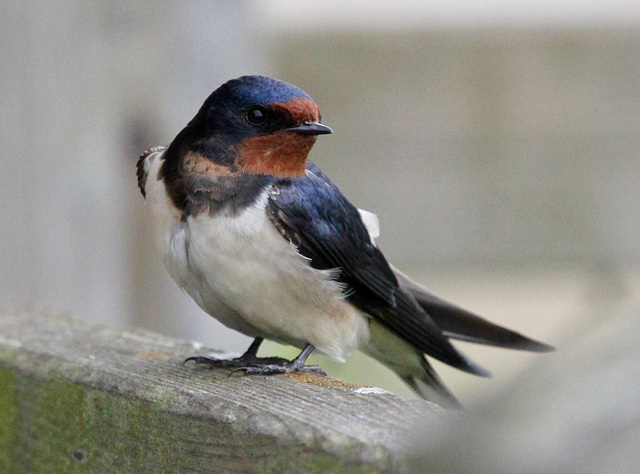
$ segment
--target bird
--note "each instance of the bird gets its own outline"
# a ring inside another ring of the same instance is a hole
[[[376,214],[356,208],[308,156],[318,136],[334,132],[322,122],[317,103],[302,89],[281,80],[254,74],[226,81],[207,98],[194,117],[166,147],[153,147],[143,153],[137,163],[138,184],[146,203],[156,246],[169,275],[204,311],[228,327],[255,339],[245,353],[231,360],[194,355],[186,360],[213,368],[230,368],[248,375],[271,375],[305,372],[327,375],[318,365],[304,365],[308,356],[315,350],[341,363],[357,349],[389,367],[422,398],[448,408],[461,408],[461,404],[436,373],[428,357],[469,373],[486,377],[491,375],[452,344],[453,339],[513,349],[541,352],[552,351],[553,347],[502,327],[438,297],[390,264],[376,243],[380,227]],[[258,348],[266,338],[302,350],[293,361],[278,357],[258,357]]]

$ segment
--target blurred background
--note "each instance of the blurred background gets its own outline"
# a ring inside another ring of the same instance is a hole
[[[461,348],[495,375],[487,381],[437,365],[442,377],[467,406],[477,404],[504,389],[526,367],[561,356],[564,348],[624,309],[640,305],[640,49],[640,2],[632,1],[561,0],[550,2],[448,0],[402,2],[350,1],[297,2],[203,1],[5,1],[1,2],[0,189],[1,207],[0,298],[61,308],[104,323],[145,328],[178,338],[197,340],[222,351],[244,352],[251,340],[226,329],[205,314],[171,281],[154,252],[143,200],[136,186],[135,163],[144,148],[168,143],[194,115],[206,97],[225,80],[244,74],[269,74],[296,84],[314,97],[334,135],[319,138],[311,156],[355,204],[380,216],[382,235],[378,242],[390,261],[444,297],[499,323],[559,347],[557,353],[532,355],[462,344]],[[411,395],[394,376],[364,356],[356,354],[344,365],[318,360],[332,376]],[[298,351],[271,345],[262,352],[293,356]]]

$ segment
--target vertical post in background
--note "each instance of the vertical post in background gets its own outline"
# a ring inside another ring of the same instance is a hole
[[[135,166],[138,155],[148,146],[167,144],[195,113],[205,97],[224,80],[243,73],[264,71],[264,45],[258,29],[251,27],[248,1],[157,3],[120,2],[117,8],[105,0],[88,3],[64,0],[53,3],[33,1],[4,3],[0,23],[3,92],[0,96],[0,142],[2,146],[0,182],[1,211],[0,298],[38,303],[75,312],[105,322],[135,325],[185,338],[193,338],[224,347],[228,338],[205,337],[216,332],[214,320],[204,317],[201,311],[168,280],[155,255],[141,196],[136,187]]]

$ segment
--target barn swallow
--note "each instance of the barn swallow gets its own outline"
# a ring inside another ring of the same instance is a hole
[[[390,368],[422,397],[450,407],[460,406],[426,359],[427,355],[466,372],[482,376],[490,375],[453,346],[450,338],[515,349],[543,352],[553,348],[494,324],[437,297],[390,265],[376,244],[379,228],[376,215],[355,208],[318,167],[306,159],[318,136],[333,132],[321,122],[318,106],[306,92],[286,82],[262,76],[244,76],[224,83],[208,97],[196,115],[168,146],[149,149],[140,157],[137,167],[138,183],[150,213],[154,237],[165,267],[176,282],[204,311],[225,325],[255,339],[245,354],[229,361],[195,356],[186,360],[215,367],[231,367],[249,374],[270,375],[302,371],[325,374],[320,367],[304,365],[307,358],[314,349],[340,362],[358,348]],[[301,354],[291,361],[276,357],[260,358],[256,353],[264,338],[301,348]]]

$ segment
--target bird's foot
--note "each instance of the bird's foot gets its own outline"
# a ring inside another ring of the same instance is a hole
[[[266,375],[289,374],[301,372],[310,373],[326,376],[324,370],[317,365],[305,365],[305,361],[314,349],[314,345],[307,344],[300,354],[296,358],[291,361],[263,364],[253,364],[238,368],[232,372],[232,375],[237,372],[243,372],[247,375]]]
[[[326,372],[318,365],[305,365],[294,359],[293,361],[287,361],[284,363],[255,364],[237,368],[231,373],[233,374],[242,372],[246,375],[267,375],[289,374],[301,372],[327,376]]]
[[[314,349],[312,345],[308,344],[294,360],[290,361],[286,359],[278,357],[257,357],[258,348],[264,339],[257,337],[250,347],[242,356],[232,359],[219,359],[202,356],[196,356],[185,359],[184,363],[192,361],[199,365],[205,365],[212,369],[217,368],[229,368],[236,369],[231,372],[232,375],[238,372],[242,372],[247,375],[265,375],[288,374],[299,372],[312,373],[327,376],[322,368],[317,365],[305,365],[305,361]]]
[[[219,368],[232,368],[241,370],[247,367],[258,367],[270,365],[280,365],[290,363],[287,359],[276,357],[258,357],[252,354],[245,354],[239,357],[231,359],[219,359],[203,356],[196,356],[190,357],[184,360],[185,364],[192,361],[197,365],[204,365],[212,369]]]

